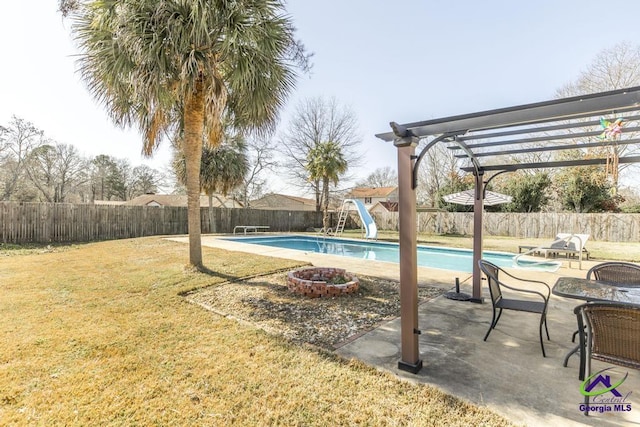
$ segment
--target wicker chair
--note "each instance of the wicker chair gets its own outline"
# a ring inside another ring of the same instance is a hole
[[[483,340],[486,341],[490,333],[496,326],[501,316],[503,309],[527,312],[540,314],[539,334],[543,357],[546,357],[543,341],[543,324],[546,333],[547,339],[550,340],[546,320],[546,315],[550,292],[549,286],[544,282],[533,280],[522,279],[512,275],[488,261],[480,260],[479,267],[487,277],[493,310],[493,315],[490,327]],[[544,286],[543,292],[526,289],[517,288],[506,284],[499,278],[503,275],[521,282],[534,283]],[[510,291],[535,295],[540,297],[542,301],[535,301],[503,298],[502,288],[506,288]]]
[[[587,273],[587,279],[592,279],[593,275],[593,280],[604,281],[622,285],[625,286],[635,286],[640,287],[640,265],[624,262],[605,262],[592,267]]]
[[[624,262],[606,262],[593,266],[587,273],[586,279],[591,280],[605,281],[614,286],[617,285],[627,287],[640,287],[640,265]],[[585,360],[581,352],[580,369],[580,376],[583,371]],[[572,342],[574,342],[581,329],[575,331],[572,337]],[[565,358],[563,366],[568,366],[568,359],[572,354],[571,353]]]
[[[580,334],[580,344],[581,354],[586,358],[586,363],[581,367],[580,380],[591,377],[591,360],[596,359],[607,363],[636,369],[640,369],[640,306],[627,303],[605,302],[595,302],[581,305],[575,308],[579,330],[585,330],[585,334]],[[588,415],[589,395],[585,395],[585,415]]]

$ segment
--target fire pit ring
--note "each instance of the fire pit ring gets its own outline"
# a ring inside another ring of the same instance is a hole
[[[348,273],[343,269],[338,268],[318,267],[305,267],[289,272],[287,278],[287,284],[290,291],[312,298],[325,297],[334,297],[342,295],[350,294],[357,291],[359,287],[359,280],[355,275]]]

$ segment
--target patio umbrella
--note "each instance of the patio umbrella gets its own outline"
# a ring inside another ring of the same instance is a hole
[[[475,197],[475,190],[473,189],[443,196],[444,202],[466,205],[474,205]],[[513,200],[511,196],[489,191],[485,191],[484,204],[486,206],[491,206],[504,203],[509,203]],[[465,293],[461,293],[459,289],[459,279],[456,277],[456,288],[455,292],[453,291],[445,293],[446,298],[455,300],[466,301],[471,299],[471,295]]]
[[[475,190],[471,189],[456,193],[443,196],[444,202],[466,205],[473,205],[475,197]],[[491,191],[485,191],[484,206],[491,206],[504,203],[509,203],[513,200],[511,196]]]

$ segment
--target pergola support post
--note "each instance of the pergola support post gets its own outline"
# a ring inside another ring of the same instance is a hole
[[[448,117],[403,124],[390,122],[391,131],[375,135],[385,141],[393,141],[398,150],[400,209],[401,292],[403,364],[418,366],[416,301],[413,292],[417,292],[416,266],[415,209],[415,193],[408,182],[413,168],[414,186],[417,185],[417,168],[427,149],[439,142],[455,143],[457,147],[447,147],[462,150],[471,164],[460,169],[467,172],[474,172],[476,184],[476,198],[474,205],[473,302],[482,302],[481,288],[481,275],[478,261],[482,258],[483,210],[484,191],[486,184],[482,179],[483,174],[490,171],[506,172],[528,169],[566,167],[607,164],[608,158],[596,158],[547,162],[515,163],[505,164],[501,156],[510,153],[546,152],[577,148],[572,144],[560,143],[556,139],[576,138],[576,129],[601,123],[603,115],[618,117],[624,112],[629,119],[638,120],[634,115],[640,114],[640,85],[606,92],[590,94]],[[423,149],[419,157],[412,157],[419,140],[426,140],[430,137],[435,137]],[[586,147],[608,147],[612,142],[610,137],[587,143]],[[553,131],[554,137],[541,148],[527,149],[529,143],[547,141],[549,131]],[[619,164],[640,163],[640,156],[629,156],[618,159]],[[495,158],[490,165],[480,165],[480,158]],[[595,136],[599,133],[590,129],[580,134],[587,136]],[[513,149],[496,148],[515,144],[522,145]],[[636,142],[629,138],[619,140],[619,144]],[[634,127],[627,127],[619,133],[635,131]]]
[[[401,359],[398,363],[398,369],[416,374],[422,367],[422,361],[419,357],[419,349],[418,336],[421,332],[418,328],[418,300],[417,277],[417,241],[416,218],[416,195],[413,183],[413,171],[415,159],[415,148],[417,144],[417,138],[408,136],[396,140],[395,144],[398,149],[398,180],[399,214],[399,245],[401,332]]]
[[[478,261],[482,258],[483,248],[483,219],[485,184],[483,180],[483,171],[474,171],[475,187],[474,212],[473,247],[473,257],[472,282],[473,288],[472,293],[471,302],[479,303],[483,302],[481,286],[481,272]]]

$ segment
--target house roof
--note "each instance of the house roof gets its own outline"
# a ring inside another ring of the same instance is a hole
[[[305,204],[313,205],[315,208],[315,203],[316,203],[314,199],[299,197],[297,196],[281,195],[282,196],[295,201]]]
[[[153,205],[157,204],[163,206],[174,206],[178,207],[187,206],[187,195],[148,194],[145,194],[137,197],[126,202],[125,205],[134,206],[143,206],[152,204]],[[221,195],[215,195],[212,200],[212,207],[222,207],[220,200],[224,201],[225,207],[242,207],[242,204],[235,200],[229,199]],[[200,207],[209,207],[209,197],[206,195],[200,195]]]
[[[357,187],[352,189],[349,194],[352,198],[377,197],[387,197],[397,189],[397,185],[393,187]]]
[[[270,193],[262,197],[251,202],[250,204],[252,208],[273,209],[285,209],[293,207],[311,210],[315,210],[316,205],[316,201],[312,199],[276,193]]]
[[[372,210],[376,210],[378,205],[379,205],[385,209],[389,212],[398,212],[398,206],[399,206],[398,202],[382,201],[378,201],[377,203],[372,206],[369,210],[372,211]]]
[[[94,203],[96,205],[122,205],[126,203],[125,201],[120,201],[102,200],[94,200],[93,204]]]

